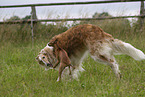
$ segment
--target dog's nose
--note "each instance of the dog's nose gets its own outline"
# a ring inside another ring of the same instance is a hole
[[[51,64],[47,63],[47,67],[48,66]]]
[[[53,67],[53,65],[48,63],[47,62],[47,66]]]

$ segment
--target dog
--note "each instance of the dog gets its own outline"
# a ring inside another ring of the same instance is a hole
[[[53,67],[54,69],[60,62],[59,72],[59,76],[57,81],[61,81],[61,76],[62,72],[65,68],[66,67],[68,66],[69,68],[69,73],[70,71],[69,75],[71,75],[70,65],[74,70],[75,68],[75,67],[71,65],[71,62],[66,51],[59,46],[58,45],[58,40],[56,39],[54,39],[52,40],[47,44],[50,46],[54,47],[54,53],[57,59],[57,61]]]
[[[46,47],[40,51],[38,57],[37,55],[36,59],[40,65],[40,66],[45,67],[45,70],[50,69],[50,68],[53,69],[53,65],[52,64],[49,60],[49,59],[54,59],[55,57],[54,56],[51,58],[50,57],[49,51],[50,53],[51,51],[50,47],[48,50],[47,47]],[[54,61],[55,60],[53,60],[53,61]]]
[[[89,24],[85,24],[83,25],[79,25],[71,28],[64,32],[53,37],[52,39],[57,38],[57,39],[59,42],[60,43],[57,45],[61,45],[61,49],[62,47],[67,53],[70,59],[73,66],[75,66],[75,68],[72,73],[72,75],[74,79],[78,79],[79,71],[84,71],[84,69],[82,67],[82,63],[85,58],[88,54],[89,53],[91,57],[92,58],[96,61],[109,65],[115,74],[118,79],[122,78],[121,77],[121,74],[119,68],[119,66],[115,59],[114,55],[116,55],[125,54],[130,56],[136,60],[143,60],[145,59],[145,55],[141,50],[137,49],[130,44],[117,39],[115,39],[109,34],[105,32],[99,27],[95,25]],[[43,58],[41,58],[40,54],[44,55],[44,53],[41,53],[39,54],[37,59],[40,59],[37,61],[41,61],[45,64],[50,64],[50,63],[54,64],[56,59],[56,58],[53,52],[54,48],[52,46],[48,46],[48,44],[44,49],[44,50],[47,54],[47,61],[44,61]],[[49,66],[45,65],[45,66],[47,69],[51,69],[51,66]]]

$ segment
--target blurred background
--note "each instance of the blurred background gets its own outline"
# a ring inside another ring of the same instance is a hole
[[[8,7],[1,7],[4,6],[8,6],[13,5],[11,6],[24,5],[39,4],[58,3],[62,3],[81,2],[85,2],[84,0],[48,0],[50,1],[44,0],[40,0],[42,1],[36,0],[28,0],[30,1],[25,0],[21,1],[10,0],[1,0],[0,17],[0,21],[2,22],[6,22],[0,25],[1,27],[0,33],[1,35],[0,39],[1,41],[10,40],[15,42],[26,41],[24,42],[31,40],[32,36],[33,37],[38,40],[42,38],[42,39],[46,39],[50,38],[56,34],[61,33],[65,31],[69,28],[76,25],[81,24],[94,24],[99,26],[105,30],[107,32],[112,34],[113,33],[118,36],[118,35],[123,34],[132,33],[136,32],[137,33],[141,31],[142,32],[144,28],[143,23],[140,23],[145,20],[139,17],[133,18],[113,19],[98,20],[68,21],[63,21],[53,22],[49,21],[43,22],[35,22],[31,25],[30,22],[32,10],[31,6],[23,7],[12,7],[6,8]],[[126,16],[135,16],[144,15],[144,12],[141,12],[141,1],[139,1],[135,0],[136,1],[132,2],[133,0],[129,0],[129,2],[117,2],[121,0],[117,0],[114,2],[116,0],[87,0],[86,2],[94,2],[111,1],[113,2],[111,3],[87,4],[85,5],[82,4],[76,5],[64,5],[46,6],[36,6],[33,8],[34,12],[32,20],[33,19],[37,19],[37,20],[41,19],[41,20],[45,19],[49,20],[54,19],[62,19],[73,18],[71,19],[78,18],[104,18]],[[29,23],[12,24],[4,24],[7,22],[15,21],[16,20],[29,21]],[[36,27],[33,28],[33,34],[31,28],[32,25]],[[34,34],[34,36],[31,35]]]

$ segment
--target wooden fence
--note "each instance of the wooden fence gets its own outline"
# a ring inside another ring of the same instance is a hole
[[[21,23],[19,24],[24,23],[39,22],[50,22],[65,21],[74,21],[89,20],[98,20],[109,19],[124,18],[142,18],[142,20],[145,16],[144,1],[145,0],[111,0],[109,1],[98,1],[82,2],[75,2],[59,3],[55,3],[39,4],[35,4],[19,5],[14,5],[4,6],[0,6],[0,8],[10,8],[25,7],[31,7],[32,10],[31,13],[32,18],[28,20],[20,20],[12,21],[8,21],[2,22],[1,20],[0,24],[16,24]],[[141,6],[140,15],[136,16],[124,16],[114,17],[98,18],[79,18],[63,19],[39,19],[38,21],[36,14],[35,5],[36,7],[39,6],[54,6],[63,5],[61,6],[66,5],[77,5],[92,4],[99,4],[110,3],[125,2],[138,2],[136,1],[141,1]]]
[[[25,7],[31,7],[31,19],[27,20],[23,20],[7,21],[1,21],[0,24],[16,24],[31,23],[32,33],[32,44],[33,42],[33,33],[34,23],[39,22],[50,22],[65,21],[74,21],[89,20],[98,20],[111,19],[126,18],[140,18],[140,24],[141,28],[142,28],[144,21],[145,15],[144,0],[109,0],[105,1],[98,1],[82,2],[73,2],[59,3],[55,3],[39,4],[34,4],[18,5],[12,5],[4,6],[0,6],[0,8],[10,8]],[[127,2],[139,2],[139,1],[141,2],[140,13],[140,15],[136,16],[123,16],[113,17],[109,17],[93,18],[77,18],[61,19],[37,19],[35,5],[36,7],[41,6],[56,6],[60,5],[58,6],[71,5],[77,5],[92,4],[97,4],[112,3]]]

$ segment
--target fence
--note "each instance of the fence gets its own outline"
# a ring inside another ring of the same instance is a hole
[[[32,33],[32,44],[33,42],[33,37],[34,23],[39,22],[49,22],[64,21],[74,21],[89,20],[98,20],[111,19],[126,18],[140,18],[140,25],[142,29],[142,27],[144,22],[145,14],[144,4],[144,0],[110,0],[106,1],[98,1],[82,2],[75,2],[59,3],[55,3],[39,4],[35,4],[19,5],[14,5],[4,6],[0,6],[0,8],[10,8],[25,7],[31,7],[32,11],[31,12],[31,19],[27,20],[22,20],[10,21],[0,22],[0,24],[16,24],[20,23],[18,24],[25,23],[31,23]],[[141,15],[135,16],[127,16],[111,17],[106,17],[102,18],[104,17],[98,18],[78,18],[62,19],[37,19],[36,13],[35,6],[55,6],[62,5],[60,6],[69,5],[77,5],[92,4],[99,4],[110,3],[125,2],[138,2],[136,1],[141,1],[140,14]]]
[[[10,21],[0,22],[0,24],[13,24],[17,23],[15,24],[22,23],[31,23],[31,21],[36,22],[49,22],[64,21],[73,21],[88,20],[98,20],[109,19],[124,18],[135,18],[140,17],[138,18],[143,18],[145,17],[144,0],[111,0],[109,1],[98,1],[82,2],[74,2],[60,3],[56,3],[40,4],[34,4],[20,5],[16,5],[4,6],[0,6],[0,8],[10,8],[25,7],[31,7],[32,11],[31,13],[32,17],[32,19],[28,20],[24,20]],[[125,2],[138,2],[136,1],[141,1],[141,6],[140,15],[136,16],[126,16],[114,17],[98,18],[79,18],[63,19],[39,19],[39,20],[35,17],[37,17],[36,14],[35,6],[54,6],[63,5],[61,6],[66,5],[77,5],[92,4],[97,4],[110,3]]]

